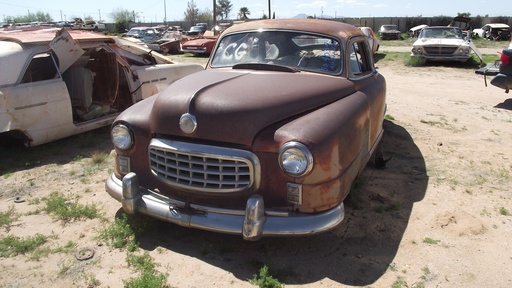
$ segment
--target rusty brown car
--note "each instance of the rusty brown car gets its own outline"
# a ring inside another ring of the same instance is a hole
[[[384,77],[376,71],[372,50],[364,33],[354,26],[333,21],[310,19],[275,19],[242,23],[227,29],[220,37],[205,69],[176,81],[160,94],[142,101],[122,113],[112,125],[111,134],[116,154],[114,171],[106,182],[106,191],[121,203],[126,214],[139,213],[183,226],[243,236],[245,240],[257,240],[261,237],[309,235],[327,231],[342,223],[345,214],[344,203],[353,182],[372,158],[382,159],[380,144],[383,134],[386,86]]]

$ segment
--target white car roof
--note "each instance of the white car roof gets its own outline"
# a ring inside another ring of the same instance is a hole
[[[490,28],[509,28],[509,25],[501,23],[490,23],[488,24],[485,25],[492,27]]]
[[[17,81],[27,62],[27,59],[31,57],[36,54],[44,52],[49,51],[48,45],[30,45],[22,47],[21,44],[9,41],[0,41],[0,86],[7,85],[15,84]]]

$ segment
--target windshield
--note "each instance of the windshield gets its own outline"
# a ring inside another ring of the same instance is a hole
[[[284,66],[299,70],[329,74],[337,74],[341,73],[343,59],[341,59],[341,44],[335,39],[320,35],[307,34],[298,32],[280,31],[269,31],[265,32],[249,32],[230,35],[223,37],[211,59],[211,68],[226,67],[247,63],[256,64],[266,64]]]
[[[385,31],[387,31],[398,30],[398,26],[392,25],[388,25],[386,26],[382,26],[382,30]]]
[[[139,29],[132,29],[126,34],[129,36],[142,36],[144,33],[144,31]]]
[[[453,28],[448,27],[444,28],[424,28],[420,33],[419,38],[452,38],[461,39],[463,38],[462,31],[458,28]]]

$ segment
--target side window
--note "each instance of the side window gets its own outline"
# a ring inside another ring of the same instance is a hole
[[[373,69],[372,60],[370,56],[369,48],[364,41],[356,41],[351,44],[349,48],[350,53],[348,61],[349,61],[349,77],[359,77],[371,73]]]
[[[56,65],[50,53],[42,53],[34,56],[31,61],[26,70],[22,78],[21,83],[27,83],[40,81],[54,79],[58,76]]]

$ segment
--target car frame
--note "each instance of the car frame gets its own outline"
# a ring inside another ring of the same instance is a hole
[[[28,147],[40,145],[52,141],[108,125],[126,108],[161,91],[174,81],[186,75],[204,69],[198,64],[175,64],[167,58],[119,37],[110,37],[97,32],[81,30],[69,30],[62,28],[53,28],[34,31],[0,32],[0,96],[0,138],[4,141],[22,142]]]
[[[183,77],[160,94],[140,102],[124,111],[112,124],[111,135],[115,151],[114,171],[106,181],[106,192],[120,203],[127,214],[138,213],[187,227],[222,233],[240,235],[246,240],[257,240],[262,237],[312,235],[333,229],[342,223],[345,214],[344,203],[354,181],[373,158],[379,166],[383,165],[381,144],[386,106],[386,80],[376,69],[371,48],[364,33],[355,26],[335,21],[314,19],[269,19],[236,24],[222,33],[204,71]]]
[[[428,61],[451,61],[466,62],[471,56],[472,51],[476,53],[482,61],[482,56],[470,38],[463,34],[462,30],[458,27],[440,26],[429,26],[423,28],[420,32],[417,39],[413,44],[413,48],[411,50],[411,57],[423,58]]]

